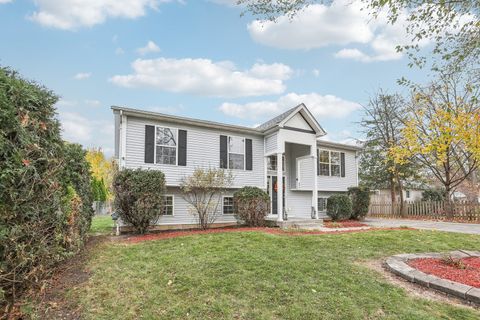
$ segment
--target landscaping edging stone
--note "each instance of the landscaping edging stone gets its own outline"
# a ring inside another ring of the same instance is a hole
[[[442,258],[445,254],[439,253],[422,253],[418,254],[400,254],[389,257],[385,262],[386,268],[393,273],[411,282],[417,283],[423,286],[437,290],[457,297],[478,305],[480,305],[480,288],[473,287],[468,285],[448,280],[432,275],[427,274],[408,265],[407,262],[412,259],[429,258]],[[448,253],[447,254],[457,259],[472,257],[480,257],[480,252],[478,251],[456,250]]]

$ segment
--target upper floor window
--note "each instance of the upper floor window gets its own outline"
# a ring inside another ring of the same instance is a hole
[[[241,137],[229,136],[228,139],[228,169],[245,169],[245,139]]]
[[[156,129],[156,146],[155,150],[156,154],[156,163],[161,164],[177,165],[177,129],[170,128],[157,126]]]
[[[267,156],[267,170],[273,171],[277,170],[277,155]],[[282,171],[285,171],[285,157],[286,156],[282,155]]]
[[[341,153],[336,151],[319,150],[319,159],[318,157],[319,165],[319,175],[326,176],[334,176],[341,177]]]

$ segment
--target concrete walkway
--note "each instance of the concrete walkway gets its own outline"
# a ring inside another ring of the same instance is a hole
[[[369,225],[377,227],[404,227],[404,226],[417,229],[442,231],[451,232],[463,233],[468,234],[476,234],[480,235],[480,224],[457,223],[453,222],[421,221],[423,220],[393,219],[368,218],[363,222]]]

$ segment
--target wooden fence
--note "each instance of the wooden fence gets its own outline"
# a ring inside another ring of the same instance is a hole
[[[401,207],[401,203],[397,202],[392,206],[392,202],[384,201],[375,201],[370,204],[368,216],[373,217],[409,218],[418,219],[425,219],[446,220],[472,222],[480,222],[480,203],[476,202],[458,201],[449,203],[444,201],[428,201],[404,202],[403,209]]]

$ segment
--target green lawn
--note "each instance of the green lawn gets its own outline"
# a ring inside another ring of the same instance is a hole
[[[114,223],[110,215],[105,215],[107,216],[94,216],[92,220],[92,222],[89,233],[92,234],[96,235],[101,234],[108,234],[112,233],[112,228],[114,225]]]
[[[409,252],[446,251],[457,249],[480,250],[480,236],[454,234],[426,231],[399,230],[395,231],[379,231],[338,235],[294,236],[264,234],[259,232],[199,235],[133,244],[107,242],[94,249],[87,267],[91,273],[91,278],[81,286],[68,292],[68,297],[79,304],[85,319],[314,319],[480,319],[480,313],[464,308],[414,297],[383,279],[381,275],[357,262],[383,258],[393,254]]]

